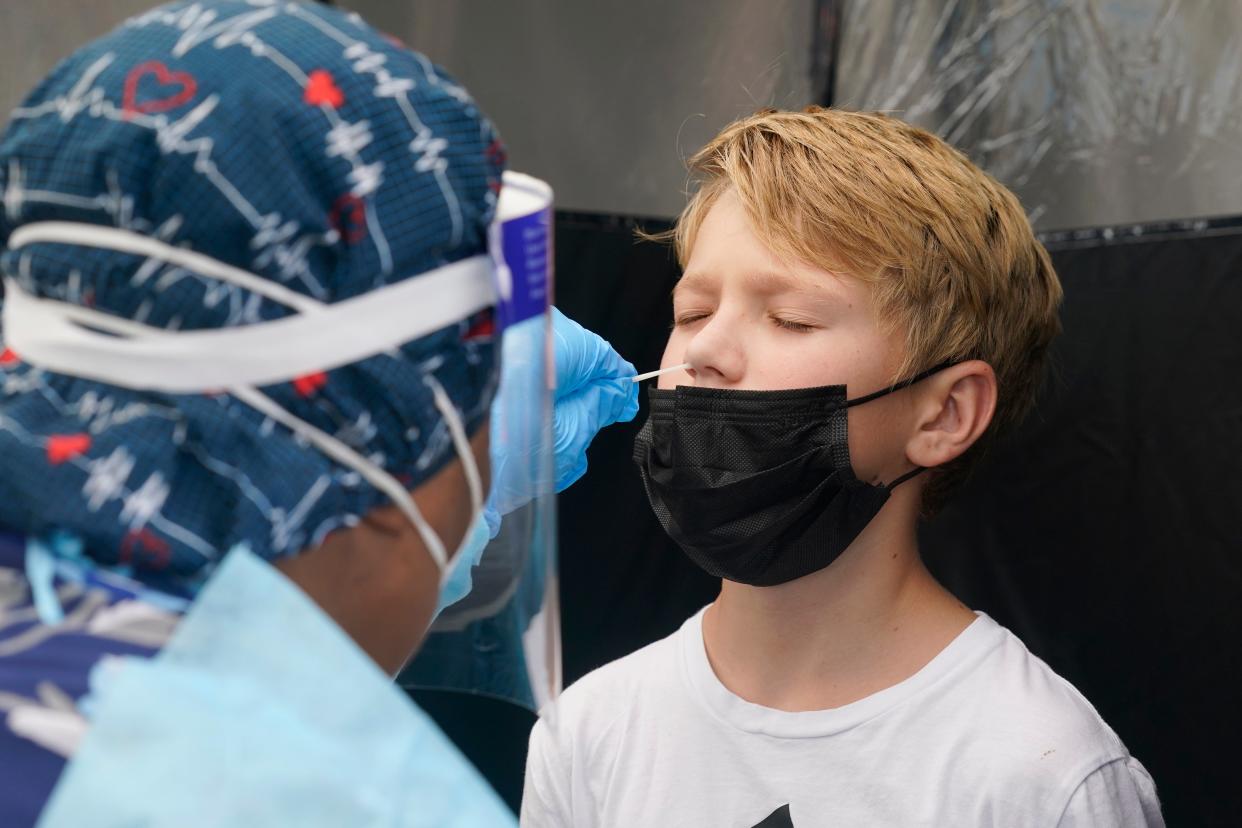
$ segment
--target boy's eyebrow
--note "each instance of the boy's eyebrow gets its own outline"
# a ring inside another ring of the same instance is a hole
[[[808,294],[815,297],[825,297],[834,293],[832,286],[826,283],[815,282],[786,273],[774,271],[760,271],[748,274],[746,278],[748,283],[756,292],[764,294],[793,293]]]
[[[835,286],[827,279],[815,282],[786,273],[775,271],[755,271],[747,274],[745,278],[751,288],[761,294],[796,293],[807,294],[814,298],[830,298],[836,294]],[[705,271],[691,271],[683,276],[674,287],[673,292],[674,297],[680,292],[687,290],[696,290],[711,291],[715,289],[718,281]]]
[[[675,284],[672,293],[674,297],[683,292],[696,289],[708,290],[711,287],[707,284],[712,278],[702,271],[692,271],[682,275]]]

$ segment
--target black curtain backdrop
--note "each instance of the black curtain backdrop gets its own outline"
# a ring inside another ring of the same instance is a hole
[[[1010,438],[1001,442],[947,510],[924,528],[924,554],[934,572],[969,605],[996,618],[1086,695],[1155,777],[1170,826],[1237,825],[1242,806],[1235,748],[1242,736],[1240,635],[1242,631],[1242,534],[1237,527],[1242,489],[1242,228],[1215,225],[1194,230],[1106,239],[1099,233],[1064,234],[1049,241],[1065,290],[1064,333],[1054,346],[1054,367],[1035,414]],[[638,421],[602,432],[589,452],[589,474],[561,497],[560,534],[566,681],[666,635],[714,596],[717,587],[666,538],[651,512],[629,457]],[[567,314],[604,336],[641,371],[657,367],[672,316],[669,295],[679,272],[666,247],[634,241],[634,220],[562,213],[556,224],[557,303]],[[519,800],[529,716],[494,702],[427,697],[419,696],[513,805]]]
[[[999,447],[951,508],[925,528],[925,557],[941,580],[967,603],[994,616],[1085,695],[1154,776],[1169,826],[1239,825],[1242,808],[1236,749],[1242,728],[1238,702],[1242,676],[1242,533],[1238,526],[1242,491],[1242,232],[1054,249],[1053,256],[1066,293],[1054,366],[1038,410],[1012,438]]]

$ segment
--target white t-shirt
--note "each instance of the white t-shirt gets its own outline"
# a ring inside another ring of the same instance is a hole
[[[700,611],[671,636],[589,674],[567,690],[558,703],[554,728],[540,722],[532,733],[521,819],[525,828],[816,828],[820,826],[1093,826],[1164,826],[1153,781],[1084,697],[1028,651],[1017,637],[982,614],[917,674],[898,684],[838,709],[792,713],[762,707],[735,696],[716,678],[704,650]]]

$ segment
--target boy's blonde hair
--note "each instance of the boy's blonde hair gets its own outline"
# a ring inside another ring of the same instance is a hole
[[[1042,379],[1048,345],[1059,330],[1057,311],[1063,293],[1048,254],[1034,236],[1029,221],[1014,195],[952,147],[928,132],[885,115],[811,107],[801,112],[765,110],[731,124],[690,160],[690,168],[702,181],[671,232],[680,264],[685,266],[702,220],[723,191],[735,190],[758,236],[778,255],[858,277],[870,283],[882,322],[905,336],[905,360],[894,381],[944,362],[980,359],[992,365],[999,383],[995,426],[1010,426],[1029,410]],[[938,510],[947,492],[964,477],[982,449],[982,441],[956,461],[934,471],[924,492],[924,512]]]

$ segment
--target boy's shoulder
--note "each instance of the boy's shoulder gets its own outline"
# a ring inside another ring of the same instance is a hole
[[[636,651],[599,667],[577,680],[564,691],[556,703],[557,713],[564,723],[575,729],[593,723],[599,728],[601,714],[613,719],[620,719],[650,699],[665,699],[682,689],[682,655],[683,639],[698,617],[697,613],[671,634]]]
[[[1130,756],[1123,743],[1084,696],[1041,659],[1032,653],[1018,637],[984,615],[977,620],[994,642],[986,657],[955,681],[947,682],[934,705],[940,708],[953,731],[943,734],[950,739],[962,737],[963,758],[971,755],[983,765],[979,770],[1002,775],[1013,770],[1027,777],[1033,773],[1060,780],[1081,779],[1103,765]]]

